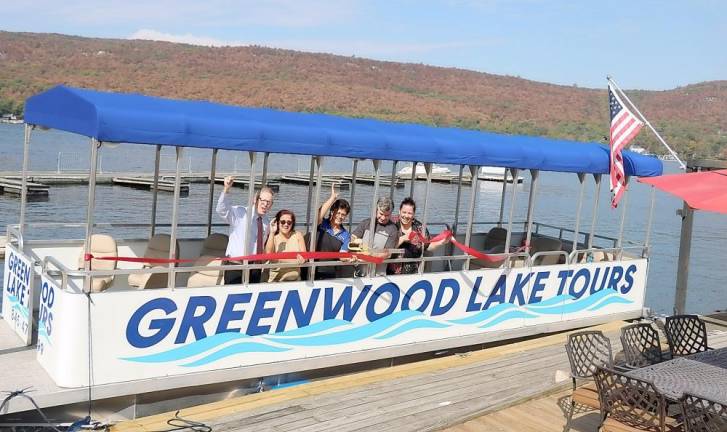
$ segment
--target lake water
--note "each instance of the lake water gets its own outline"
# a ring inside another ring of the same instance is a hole
[[[727,216],[696,211],[690,266],[687,312],[706,313],[727,308],[724,284],[727,271],[723,261],[727,254]],[[673,307],[681,221],[674,211],[682,206],[681,201],[658,191],[651,239],[652,249],[647,288],[646,304],[657,312],[670,313]],[[56,131],[34,131],[31,143],[31,171],[59,171],[87,170],[89,165],[89,139]],[[541,172],[534,221],[570,228],[574,228],[577,201],[580,188],[575,174]],[[151,211],[151,192],[117,186],[98,185],[94,222],[149,223]],[[87,186],[54,186],[47,202],[29,202],[27,222],[85,222]],[[154,146],[123,144],[101,148],[100,171],[153,173]],[[650,202],[650,187],[634,182],[630,187],[624,238],[643,244]],[[22,165],[23,125],[0,124],[0,171],[20,171]],[[429,199],[429,221],[452,222],[455,211],[456,185],[433,184]],[[189,196],[182,199],[179,223],[207,223],[208,185],[191,184]],[[496,221],[498,217],[502,184],[482,181],[477,203],[477,220]],[[283,184],[276,198],[273,211],[287,207],[297,213],[299,221],[304,221],[307,202],[307,187]],[[604,175],[596,233],[617,238],[621,211],[609,209],[608,179]],[[269,166],[270,173],[301,171],[307,175],[311,159],[287,155],[270,155]],[[217,172],[246,172],[249,168],[247,153],[221,151],[218,157]],[[185,149],[184,171],[209,172],[211,150]],[[0,226],[18,222],[20,198],[0,194]],[[359,220],[367,215],[371,207],[373,187],[357,185],[353,219]],[[529,174],[523,173],[526,182],[517,186],[514,221],[525,220],[530,182]],[[593,180],[589,176],[581,220],[581,231],[589,231],[591,219]],[[171,219],[171,193],[160,193],[157,218],[158,223],[169,223]],[[346,159],[328,158],[324,160],[324,171],[340,173],[352,171],[352,162]],[[83,238],[83,229],[69,229],[33,234],[66,238]],[[171,173],[175,162],[174,150],[167,148],[162,150],[161,169]],[[464,223],[471,189],[464,187],[460,207],[460,224]],[[423,214],[424,182],[417,182],[414,195],[419,207],[419,217]],[[118,237],[145,237],[148,233],[128,230],[113,232]],[[183,229],[180,235],[202,237],[207,233],[202,229]],[[395,203],[409,194],[408,181],[405,188],[396,190]],[[359,173],[370,172],[372,168],[370,161],[359,163]],[[678,165],[667,162],[664,171],[677,173]],[[236,189],[240,202],[247,200],[247,191]],[[382,167],[382,174],[391,174],[391,164]],[[340,191],[341,197],[348,198],[348,191]],[[324,189],[321,200],[326,200],[328,191]],[[506,209],[510,206],[508,193]],[[458,167],[449,167],[455,173]]]

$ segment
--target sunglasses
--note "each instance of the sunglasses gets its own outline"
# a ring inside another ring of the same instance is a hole
[[[278,222],[282,225],[291,225],[293,224],[292,220],[281,220]]]

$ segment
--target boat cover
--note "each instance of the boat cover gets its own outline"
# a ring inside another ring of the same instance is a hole
[[[491,166],[552,171],[604,174],[609,172],[609,151],[607,146],[596,143],[585,143],[540,137],[511,135],[477,131],[318,114],[289,112],[271,109],[238,107],[202,101],[176,100],[136,94],[103,92],[57,85],[26,100],[25,119],[27,123],[71,132],[95,138],[103,142],[119,142],[323,156]],[[656,176],[662,174],[662,162],[656,158],[624,151],[625,173],[630,176]]]
[[[717,170],[699,172],[674,174],[638,180],[641,182],[652,185],[661,190],[681,198],[693,209],[722,213],[727,213],[727,170]]]

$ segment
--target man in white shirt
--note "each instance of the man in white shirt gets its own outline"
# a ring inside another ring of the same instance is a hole
[[[250,237],[246,245],[248,218],[248,206],[231,206],[228,195],[234,181],[234,176],[227,176],[224,180],[224,189],[219,198],[216,209],[217,213],[230,224],[229,240],[225,256],[232,257],[263,253],[265,241],[269,231],[269,221],[266,215],[273,204],[273,192],[269,187],[264,187],[255,195],[255,213],[250,233]],[[242,283],[242,271],[225,271],[225,284],[231,284]],[[261,270],[250,270],[250,283],[260,283]]]

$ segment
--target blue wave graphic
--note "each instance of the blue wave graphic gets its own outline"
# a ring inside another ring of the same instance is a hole
[[[242,343],[231,345],[217,351],[209,355],[190,363],[184,364],[181,366],[188,367],[193,367],[205,365],[230,356],[243,353],[260,352],[282,352],[290,350],[290,348],[282,348],[256,342],[242,342]]]
[[[534,309],[548,307],[556,305],[561,305],[565,302],[574,300],[573,296],[567,295],[561,295],[533,304],[526,306],[530,309]]]
[[[613,304],[629,304],[633,302],[622,297],[618,296],[611,296],[613,297],[608,297],[603,301],[592,306],[587,309],[589,311],[594,311],[602,308],[608,305]]]
[[[297,328],[274,334],[275,337],[282,336],[296,337],[299,336],[307,336],[316,333],[324,332],[333,328],[344,326],[351,326],[350,322],[345,320],[331,319],[328,320],[308,325],[304,327]]]
[[[353,328],[318,336],[302,337],[301,338],[277,340],[276,335],[268,336],[264,339],[290,345],[303,346],[313,346],[334,345],[348,343],[357,341],[371,337],[385,330],[400,322],[415,316],[424,316],[421,312],[414,310],[404,310],[384,317],[376,321]]]
[[[48,345],[52,345],[48,335],[45,324],[45,321],[39,321],[38,324],[38,337],[41,338],[41,337],[45,340]]]
[[[419,319],[410,321],[396,328],[389,332],[374,338],[382,340],[388,339],[415,329],[430,328],[442,328],[451,327],[449,325],[426,319]]]
[[[203,353],[230,341],[240,339],[249,338],[249,336],[243,334],[230,332],[228,333],[222,333],[207,337],[185,345],[155,354],[135,357],[121,358],[125,360],[138,362],[151,363],[166,362],[184,359]]]
[[[489,309],[476,313],[468,317],[463,318],[449,321],[448,322],[456,324],[477,324],[485,321],[492,318],[494,316],[503,311],[517,308],[518,307],[510,303],[501,303],[503,304],[498,304]]]
[[[481,328],[486,328],[491,327],[503,322],[514,319],[534,318],[538,316],[523,310],[511,310],[484,324],[478,327]]]

